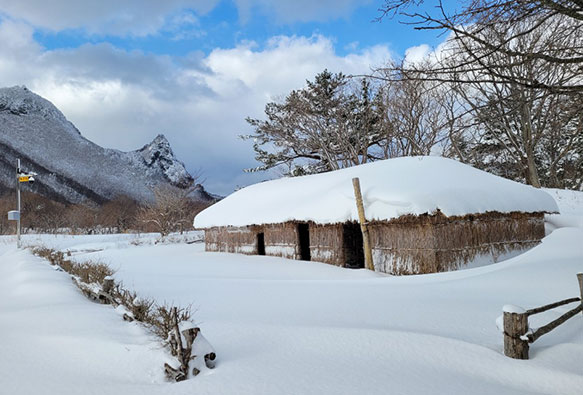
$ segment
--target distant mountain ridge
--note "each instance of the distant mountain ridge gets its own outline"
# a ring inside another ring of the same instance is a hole
[[[147,201],[153,198],[152,189],[159,185],[168,184],[181,188],[191,188],[195,181],[185,168],[184,164],[176,158],[167,139],[161,134],[139,150],[127,152],[104,148],[84,138],[76,127],[49,101],[32,92],[25,87],[17,86],[9,88],[0,88],[0,186],[14,189],[16,159],[20,158],[24,169],[38,173],[35,184],[27,188],[53,199],[73,203],[83,202],[100,204],[123,194],[138,201]],[[196,199],[209,201],[214,200],[202,187],[196,185]]]

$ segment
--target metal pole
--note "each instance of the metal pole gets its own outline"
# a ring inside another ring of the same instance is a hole
[[[19,179],[20,171],[20,159],[17,159],[16,181],[17,183],[17,209],[18,213],[17,228],[17,248],[21,248],[21,218],[20,220],[21,214],[21,202],[20,183]]]

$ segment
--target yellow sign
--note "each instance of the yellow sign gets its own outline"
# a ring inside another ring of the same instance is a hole
[[[30,176],[20,176],[19,178],[19,182],[29,182],[29,180]]]

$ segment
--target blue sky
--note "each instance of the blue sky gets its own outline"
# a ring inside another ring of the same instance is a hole
[[[175,56],[184,56],[196,49],[207,54],[216,48],[230,48],[243,41],[255,41],[261,48],[272,36],[283,35],[311,36],[319,33],[333,38],[337,54],[345,55],[358,49],[380,44],[385,44],[398,54],[403,54],[407,48],[424,43],[435,46],[442,40],[435,31],[419,31],[397,19],[387,18],[380,22],[375,20],[380,14],[378,10],[380,2],[366,1],[354,5],[353,11],[337,17],[327,17],[323,15],[324,20],[282,20],[269,11],[257,7],[247,16],[242,16],[236,4],[232,1],[221,1],[210,12],[202,14],[190,9],[182,9],[169,14],[166,22],[158,32],[144,36],[126,35],[90,34],[82,27],[57,31],[45,29],[40,29],[35,32],[35,39],[47,49],[74,48],[88,42],[93,44],[107,42],[125,50],[138,50]]]
[[[0,0],[0,86],[24,85],[53,102],[78,128],[84,136],[101,145],[126,151],[139,148],[161,133],[165,134],[177,155],[192,172],[202,171],[206,180],[205,186],[214,193],[227,194],[235,188],[274,176],[269,174],[245,174],[241,169],[256,166],[251,145],[237,136],[251,131],[245,121],[246,116],[261,117],[266,103],[280,98],[293,89],[301,88],[305,81],[324,69],[349,74],[365,73],[407,53],[424,53],[444,40],[436,31],[418,31],[396,19],[373,22],[383,1],[369,0],[115,0],[90,1],[67,0]]]

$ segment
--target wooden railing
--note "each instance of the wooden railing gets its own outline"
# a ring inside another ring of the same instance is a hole
[[[532,343],[543,335],[548,333],[583,310],[583,273],[578,273],[577,276],[581,296],[567,299],[540,307],[528,310],[524,310],[515,306],[505,306],[503,316],[504,338],[504,354],[509,357],[517,359],[529,359],[529,343]],[[557,307],[579,301],[579,305],[551,322],[533,331],[529,329],[528,317]]]

